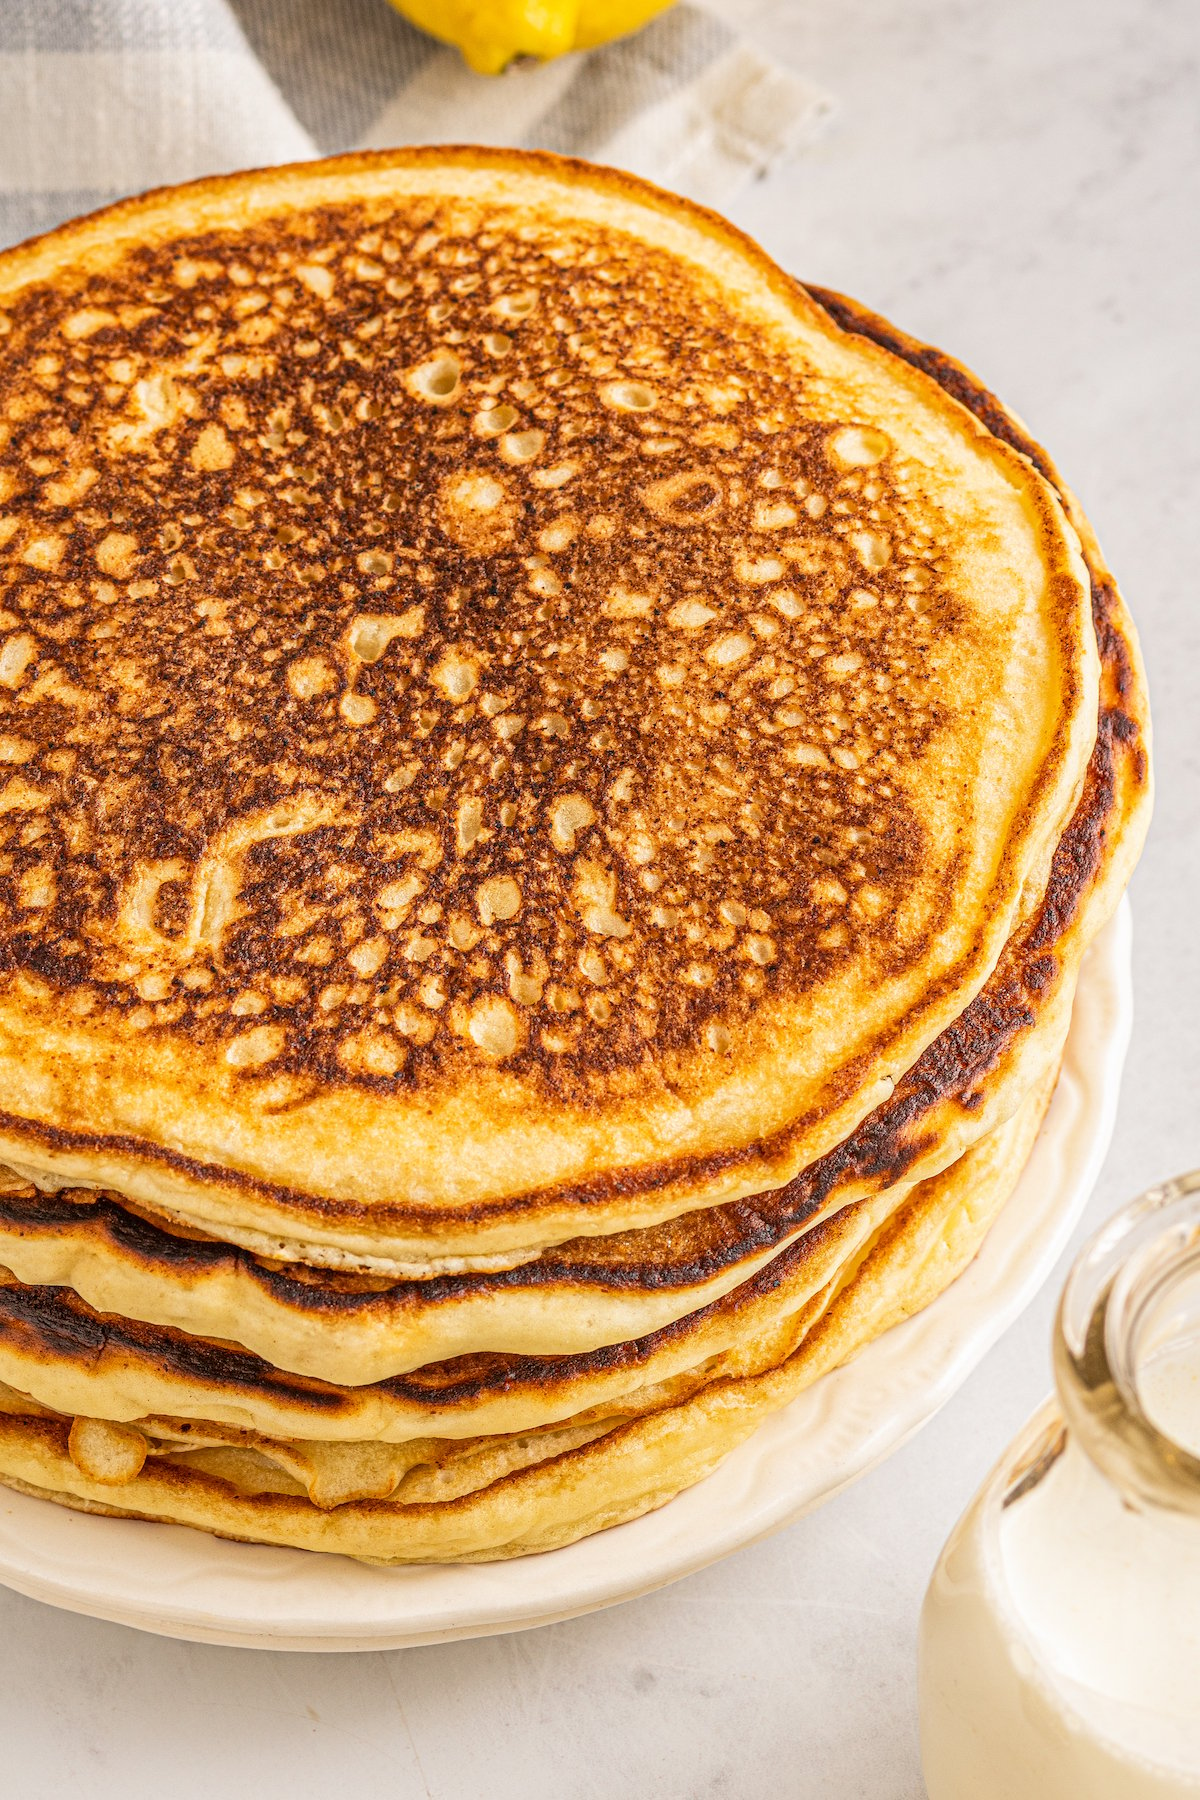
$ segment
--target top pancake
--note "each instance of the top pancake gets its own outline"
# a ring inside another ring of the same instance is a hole
[[[622,176],[542,156],[443,150],[357,158],[211,182],[128,203],[0,257],[0,753],[12,767],[1,789],[0,1156],[45,1178],[103,1185],[196,1222],[369,1255],[472,1255],[628,1228],[778,1184],[843,1138],[978,990],[1040,888],[1094,741],[1098,676],[1086,573],[1057,497],[1027,461],[900,358],[848,332],[722,221]]]

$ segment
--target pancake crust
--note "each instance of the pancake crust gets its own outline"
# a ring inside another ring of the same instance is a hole
[[[843,1139],[979,989],[1041,886],[1091,749],[1097,675],[1079,548],[1049,483],[919,370],[849,333],[727,225],[629,179],[544,157],[438,149],[230,178],[122,205],[0,258],[4,756],[0,1030],[0,1155],[45,1175],[115,1189],[225,1235],[246,1230],[366,1257],[511,1250],[627,1228],[780,1184]]]

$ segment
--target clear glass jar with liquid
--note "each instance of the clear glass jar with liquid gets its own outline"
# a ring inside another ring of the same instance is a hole
[[[939,1560],[921,1613],[919,1674],[922,1756],[930,1800],[1139,1800],[1200,1795],[1200,1171],[1152,1191],[1113,1218],[1084,1248],[1066,1283],[1054,1335],[1056,1396],[1040,1409],[1002,1458],[953,1532]]]

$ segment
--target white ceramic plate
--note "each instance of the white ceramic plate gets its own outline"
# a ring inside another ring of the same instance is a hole
[[[551,1553],[503,1563],[378,1569],[336,1557],[225,1542],[185,1528],[83,1515],[0,1488],[0,1583],[56,1606],[176,1637],[231,1645],[314,1651],[383,1649],[500,1632],[553,1622],[654,1590],[768,1534],[830,1497],[895,1450],[943,1405],[1046,1280],[1087,1200],[1109,1145],[1131,1021],[1130,920],[1126,902],[1084,963],[1059,1086],[1022,1181],[967,1271],[925,1311],[890,1331],[770,1419],[709,1478],[653,1514]]]

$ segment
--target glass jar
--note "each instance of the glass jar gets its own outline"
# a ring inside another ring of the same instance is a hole
[[[930,1800],[1146,1800],[1150,1796],[1200,1796],[1200,1176],[1200,1171],[1153,1190],[1112,1219],[1086,1245],[1067,1280],[1054,1333],[1056,1398],[1045,1402],[1005,1454],[955,1528],[939,1560],[921,1614],[919,1675],[922,1757]]]

